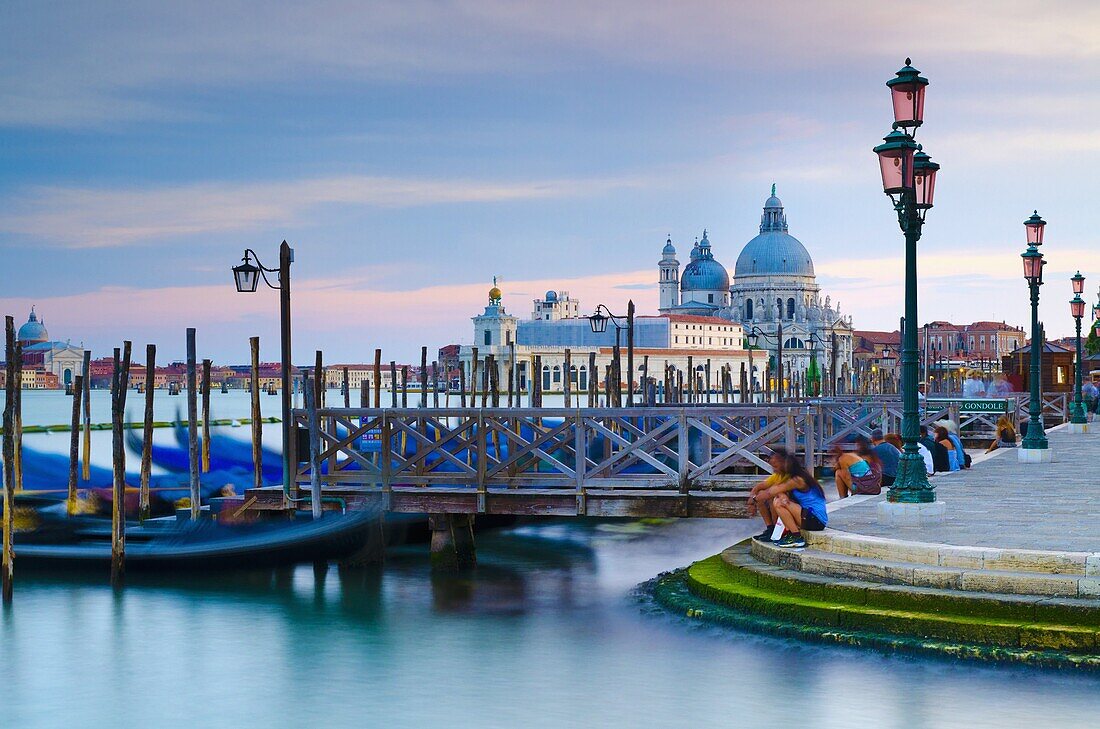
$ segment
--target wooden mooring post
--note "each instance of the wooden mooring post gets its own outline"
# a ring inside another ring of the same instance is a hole
[[[391,407],[396,409],[398,402],[398,398],[399,382],[397,374],[396,361],[391,360],[389,364],[389,368],[391,376]]]
[[[83,375],[76,375],[74,383],[70,436],[70,457],[66,506],[68,515],[72,516],[75,512],[77,499],[77,488],[79,472],[80,421],[82,398]]]
[[[83,404],[82,479],[86,481],[90,480],[91,419],[90,396],[91,381],[90,374],[91,350],[85,350],[82,366],[83,382],[84,389],[82,394]]]
[[[319,457],[320,451],[319,383],[317,378],[318,370],[314,370],[314,383],[306,381],[303,390],[308,417],[311,513],[314,519],[318,519],[322,516],[321,485],[320,480],[321,462]],[[318,350],[317,354],[319,359],[321,354]]]
[[[198,439],[198,418],[196,358],[196,328],[186,328],[186,369],[187,391],[188,435],[189,478],[190,511],[192,520],[199,520],[201,513],[200,470]]]
[[[125,405],[128,385],[131,356],[131,341],[124,341],[121,358],[119,348],[114,348],[114,372],[112,382],[112,453],[113,478],[112,501],[112,541],[111,584],[117,587],[121,584],[124,574],[125,563],[126,489],[125,478],[126,474],[124,433]]]
[[[260,406],[259,365],[259,337],[253,335],[250,339],[251,371],[250,386],[251,412],[251,440],[254,475],[253,483],[255,488],[263,487],[262,458],[262,422]]]
[[[572,407],[572,392],[571,373],[572,369],[571,356],[571,350],[567,347],[564,351],[563,384],[564,407],[568,408]]]
[[[201,388],[202,404],[202,447],[201,456],[203,473],[208,473],[210,469],[210,382],[212,363],[210,359],[202,359],[202,383]]]
[[[350,391],[350,378],[349,367],[345,366],[342,369],[342,392],[345,409],[350,409],[351,398]]]
[[[376,349],[374,357],[374,408],[381,409],[381,369],[382,353],[381,349]]]
[[[15,496],[14,439],[14,413],[16,405],[15,390],[22,384],[16,379],[18,369],[15,332],[13,316],[5,316],[6,342],[5,353],[6,357],[5,404],[3,415],[2,453],[3,457],[3,489],[2,557],[0,564],[0,588],[3,604],[10,604],[13,599],[14,571],[14,553],[13,549]]]
[[[150,516],[150,490],[154,400],[155,382],[156,344],[148,344],[146,350],[146,373],[143,424],[143,438],[140,469],[139,504],[139,521],[143,521]]]
[[[428,407],[428,385],[427,356],[428,348],[424,345],[421,349],[421,362],[419,380],[420,381],[421,395],[419,407]]]

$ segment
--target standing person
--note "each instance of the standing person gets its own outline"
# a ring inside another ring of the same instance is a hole
[[[875,455],[879,458],[882,465],[882,472],[881,487],[891,487],[895,481],[901,453],[900,449],[886,441],[882,430],[877,428],[871,431],[871,441]]]
[[[971,370],[967,373],[967,377],[963,384],[963,397],[968,399],[975,398],[982,398],[986,396],[986,389],[984,384],[975,370]]]
[[[1086,413],[1094,413],[1097,409],[1097,401],[1100,391],[1091,379],[1086,379],[1082,387],[1082,397],[1084,401]]]
[[[925,382],[918,382],[917,388],[917,392],[918,402],[923,409],[927,399],[926,390],[927,386]]]
[[[765,531],[755,538],[762,541],[769,541],[777,520],[781,520],[787,531],[776,545],[785,548],[799,548],[807,546],[801,530],[820,531],[826,527],[828,518],[824,493],[816,479],[794,455],[781,448],[776,448],[768,460],[774,472],[770,477],[753,488],[749,497],[749,514],[758,512],[765,523]]]
[[[994,379],[987,391],[988,395],[992,397],[1004,397],[1012,393],[1012,387],[1005,377],[1003,373],[997,373],[994,377]]]

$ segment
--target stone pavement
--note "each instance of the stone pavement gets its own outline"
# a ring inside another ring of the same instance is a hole
[[[1090,552],[1100,552],[1100,421],[1094,421],[1088,434],[1070,434],[1066,425],[1047,432],[1056,461],[1048,464],[1020,464],[1015,449],[997,450],[989,458],[978,458],[972,469],[932,477],[939,497],[947,506],[947,520],[941,525],[912,527],[891,527],[880,523],[876,506],[886,495],[853,498],[852,503],[830,504],[829,527],[847,532],[898,539],[964,546]]]

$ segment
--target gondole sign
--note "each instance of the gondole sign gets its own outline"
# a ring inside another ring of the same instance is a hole
[[[966,398],[964,399],[927,399],[927,406],[933,408],[945,408],[953,406],[957,406],[959,413],[1010,413],[1010,400],[1003,398]]]

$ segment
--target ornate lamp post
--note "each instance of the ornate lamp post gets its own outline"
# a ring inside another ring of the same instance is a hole
[[[609,320],[616,326],[616,351],[621,350],[621,332],[624,327],[627,331],[627,356],[628,384],[627,405],[631,408],[634,404],[634,315],[635,307],[633,301],[629,299],[625,318],[616,316],[602,303],[597,306],[593,314],[589,316],[590,325],[593,333],[604,333]],[[620,324],[621,319],[624,323]]]
[[[780,322],[777,328],[777,333],[775,337],[770,336],[754,325],[747,336],[749,344],[751,348],[756,348],[759,342],[759,338],[763,337],[767,341],[777,343],[776,361],[777,365],[777,382],[776,386],[777,396],[776,402],[782,402],[783,379],[784,373],[782,357],[783,353],[783,334],[782,323]]]
[[[1075,398],[1071,412],[1071,432],[1083,433],[1087,431],[1087,416],[1082,394],[1083,362],[1082,339],[1082,320],[1085,314],[1086,303],[1081,296],[1084,290],[1085,277],[1078,271],[1071,279],[1074,297],[1070,302],[1071,314],[1075,321],[1076,332]]]
[[[1039,288],[1042,284],[1044,260],[1039,248],[1043,242],[1045,223],[1036,211],[1024,223],[1027,234],[1028,247],[1022,255],[1024,277],[1029,285],[1032,314],[1031,331],[1029,421],[1027,433],[1022,442],[1018,460],[1025,462],[1042,462],[1052,460],[1042,420],[1041,376],[1042,336],[1038,314]]]
[[[873,151],[878,155],[884,192],[890,197],[905,239],[905,322],[918,322],[916,245],[920,238],[926,213],[933,205],[936,174],[939,168],[914,140],[913,134],[923,122],[924,94],[929,81],[920,75],[907,57],[906,64],[887,84],[891,93],[894,115],[893,129]],[[908,326],[903,333],[901,361],[903,406],[902,435],[904,446],[895,482],[888,492],[888,502],[922,504],[935,502],[935,492],[928,480],[923,459],[918,448],[920,413],[917,391],[918,370],[917,326]]]
[[[291,323],[290,300],[290,266],[294,259],[293,250],[284,239],[279,248],[279,268],[268,268],[263,266],[253,249],[246,249],[242,264],[232,268],[237,291],[241,293],[255,293],[261,277],[270,288],[280,291],[281,394],[282,436],[282,456],[284,497],[289,499],[293,472],[290,459],[292,423],[291,404]],[[272,284],[266,273],[278,274],[277,284]],[[250,261],[253,257],[256,261],[255,265]]]

